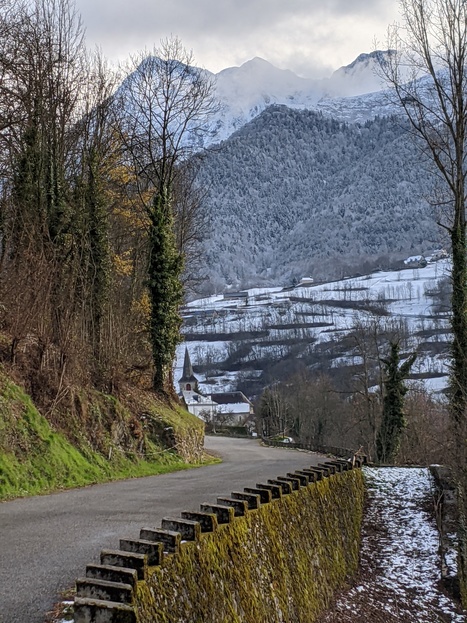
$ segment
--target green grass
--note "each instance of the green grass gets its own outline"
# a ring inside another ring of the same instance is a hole
[[[116,450],[108,460],[85,444],[79,449],[72,445],[65,436],[52,430],[47,420],[37,411],[30,398],[22,389],[3,377],[0,392],[0,500],[39,494],[113,480],[161,474],[178,470],[188,469],[197,465],[188,464],[173,451],[163,449],[153,442],[147,441],[146,448],[147,460],[138,459],[134,454],[127,455]],[[180,412],[172,416],[178,420],[184,418]],[[217,461],[209,457],[203,464]]]
[[[174,405],[170,408],[164,405],[158,403],[157,408],[152,409],[153,414],[163,419],[165,423],[181,431],[182,431],[194,428],[204,429],[204,423],[203,425],[198,417],[188,412],[179,405]]]

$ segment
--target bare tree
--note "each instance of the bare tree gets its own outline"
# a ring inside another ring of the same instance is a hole
[[[467,275],[465,206],[466,192],[467,80],[467,6],[463,0],[402,0],[404,24],[390,28],[389,45],[395,51],[381,68],[410,124],[411,131],[434,166],[434,170],[441,183],[439,188],[443,195],[438,204],[443,208],[439,224],[450,234],[453,258],[452,281],[453,285],[452,304],[452,325],[454,337],[452,346],[453,364],[451,383],[451,403],[454,420],[459,425],[465,420],[467,413],[467,342]]]
[[[350,336],[354,355],[358,358],[359,364],[352,379],[352,402],[353,412],[361,440],[370,456],[374,456],[378,423],[381,415],[382,393],[382,369],[380,357],[383,344],[384,323],[381,317],[366,314],[356,318]]]
[[[2,152],[9,155],[9,172],[13,178],[16,225],[16,230],[27,230],[31,224],[35,225],[33,234],[39,234],[46,244],[60,244],[70,225],[70,208],[65,185],[67,161],[70,153],[69,131],[80,115],[79,103],[84,74],[84,59],[85,53],[82,24],[71,0],[34,0],[33,2],[13,3],[14,7],[1,13],[3,37],[0,46],[0,119]],[[25,232],[16,231],[17,237]]]
[[[389,47],[395,51],[381,68],[409,122],[411,130],[431,163],[440,183],[441,196],[437,203],[443,208],[440,224],[449,233],[452,250],[452,369],[450,387],[450,407],[456,442],[455,464],[459,466],[458,475],[464,499],[467,499],[467,446],[466,441],[467,419],[467,278],[466,235],[466,199],[467,75],[467,3],[463,0],[401,0],[403,23],[392,27],[389,32]],[[467,536],[461,539],[463,578],[463,602],[467,605]]]
[[[444,463],[452,445],[452,439],[449,433],[449,415],[444,401],[438,395],[433,395],[428,391],[423,383],[412,384],[405,401],[408,426],[404,431],[401,442],[401,447],[398,457],[401,464],[415,464]]]
[[[175,186],[181,174],[183,162],[202,145],[202,136],[207,130],[207,120],[217,107],[213,94],[213,84],[206,73],[194,67],[192,54],[186,51],[178,39],[174,38],[162,42],[160,49],[155,49],[150,57],[145,53],[133,59],[130,68],[132,72],[122,85],[119,95],[121,106],[120,130],[128,161],[134,171],[138,192],[146,213],[148,224],[148,289],[151,309],[150,318],[150,335],[154,368],[153,386],[156,391],[170,393],[172,389],[172,366],[181,323],[179,308],[182,298],[182,286],[183,256],[177,245],[174,222],[175,216],[174,200]]]
[[[174,185],[174,223],[178,250],[184,256],[184,268],[182,276],[182,280],[185,291],[196,293],[200,285],[206,278],[202,271],[205,258],[203,243],[208,236],[210,219],[208,213],[205,209],[204,203],[207,192],[198,185],[197,178],[199,159],[191,158],[181,169],[180,174],[177,178]]]
[[[316,447],[326,445],[342,445],[342,424],[345,420],[344,411],[344,405],[339,394],[335,390],[331,378],[324,374],[317,374],[306,369],[288,378],[283,388],[289,407],[289,411],[293,419],[293,432],[297,437],[300,443],[311,444]]]
[[[258,428],[261,432],[262,436],[269,437],[276,435],[284,436],[289,428],[289,419],[290,417],[289,406],[280,386],[277,383],[275,386],[265,389],[261,397],[258,412]]]

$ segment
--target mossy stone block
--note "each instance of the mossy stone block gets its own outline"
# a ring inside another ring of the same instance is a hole
[[[286,482],[290,483],[291,486],[293,491],[297,491],[299,490],[301,485],[300,480],[299,478],[295,477],[286,476],[284,477],[280,476],[275,479],[281,482]]]
[[[233,521],[235,513],[234,508],[230,506],[224,505],[204,503],[200,505],[200,511],[208,513],[212,513],[216,515],[218,523],[221,524],[227,524]]]
[[[76,586],[76,595],[81,598],[87,598],[114,602],[128,604],[132,604],[134,600],[134,589],[131,585],[95,579],[85,578],[77,579]]]
[[[259,494],[244,492],[237,492],[235,491],[231,493],[231,498],[238,500],[243,500],[247,502],[249,510],[253,510],[258,509],[261,503],[261,499]]]
[[[127,568],[131,568],[136,570],[139,580],[143,580],[146,576],[147,558],[144,554],[126,552],[119,550],[103,550],[101,553],[101,564]]]
[[[212,532],[217,529],[218,525],[217,517],[214,513],[210,513],[198,511],[181,511],[181,517],[185,519],[198,522],[200,525],[202,533],[206,533]]]
[[[268,482],[267,484],[258,483],[256,484],[256,488],[261,489],[265,489],[270,491],[272,500],[274,500],[282,498],[283,490],[282,486],[278,484],[272,484]]]
[[[292,493],[292,484],[286,481],[274,479],[268,479],[268,484],[275,485],[281,487],[283,495],[287,495]]]
[[[231,506],[234,510],[235,517],[240,517],[245,515],[248,510],[248,502],[244,500],[237,499],[226,497],[218,497],[217,500],[218,505]]]
[[[271,502],[272,498],[272,492],[268,489],[260,488],[244,487],[244,491],[248,494],[254,494],[259,496],[261,504],[266,504]]]
[[[98,579],[113,582],[117,582],[130,585],[135,588],[137,580],[137,573],[135,569],[133,569],[108,565],[90,564],[86,566],[86,577],[92,579]]]
[[[200,536],[201,532],[201,527],[199,522],[181,518],[163,518],[161,523],[162,529],[175,532],[180,532],[182,540],[191,541],[197,540]]]
[[[142,528],[140,531],[140,539],[149,541],[162,543],[164,552],[171,553],[176,553],[179,549],[181,541],[181,534],[178,532],[162,529],[150,528]]]
[[[147,555],[147,565],[158,565],[162,563],[163,555],[163,547],[162,543],[139,539],[140,540],[132,539],[121,539],[119,544],[120,546],[120,550],[128,552],[143,554]]]
[[[287,477],[295,478],[299,480],[301,486],[304,487],[308,486],[310,480],[309,476],[306,475],[298,471],[297,472],[291,473],[287,473]]]
[[[87,598],[76,598],[74,604],[74,623],[137,623],[136,614],[134,608],[126,604],[100,600],[95,600]]]

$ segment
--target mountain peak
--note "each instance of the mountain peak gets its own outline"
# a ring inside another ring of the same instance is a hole
[[[373,92],[380,91],[382,87],[380,78],[377,71],[378,67],[385,64],[391,55],[395,54],[395,50],[376,50],[370,53],[362,53],[349,65],[341,67],[333,73],[328,83],[327,92],[328,97],[334,97],[338,96],[342,97],[360,95]]]
[[[238,69],[239,72],[256,75],[259,77],[268,77],[268,79],[272,76],[285,76],[299,80],[301,79],[292,71],[288,69],[280,69],[268,61],[260,57],[254,57],[254,58],[242,64]]]
[[[273,66],[271,63],[260,57],[256,56],[254,58],[247,61],[241,65],[241,67],[252,66],[258,67]]]
[[[360,65],[379,64],[384,64],[387,60],[397,52],[392,49],[386,50],[376,50],[372,52],[368,53],[363,53],[358,56],[353,62],[346,66],[341,67],[338,71],[343,70],[350,70]]]

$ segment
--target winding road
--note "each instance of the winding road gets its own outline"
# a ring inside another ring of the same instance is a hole
[[[60,593],[73,585],[78,576],[83,576],[87,563],[98,562],[100,550],[107,548],[117,549],[120,537],[137,537],[142,526],[158,526],[164,516],[178,516],[181,510],[198,510],[201,502],[215,502],[217,497],[255,484],[322,461],[321,455],[289,449],[268,448],[260,445],[259,441],[206,437],[205,448],[223,457],[223,463],[170,474],[116,482],[42,496],[0,503],[0,623],[43,623],[47,613],[60,598]]]

